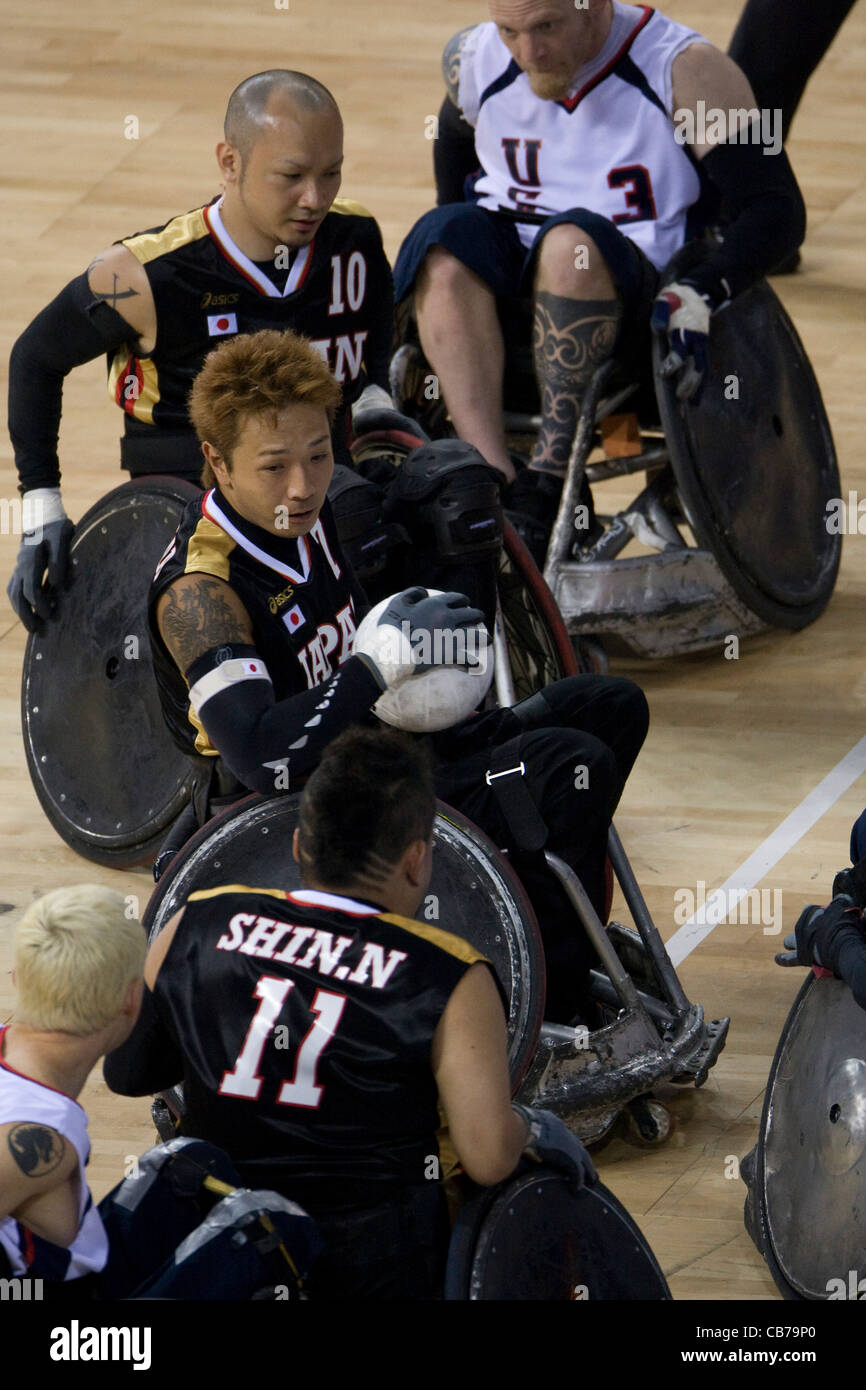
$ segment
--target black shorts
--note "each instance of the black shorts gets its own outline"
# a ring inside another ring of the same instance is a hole
[[[660,284],[660,274],[638,245],[608,219],[581,207],[551,215],[541,226],[533,246],[527,249],[520,240],[516,221],[472,203],[456,203],[439,206],[422,216],[403,241],[394,267],[395,297],[397,304],[411,292],[422,263],[432,246],[442,246],[483,280],[498,298],[524,299],[532,295],[535,258],[543,236],[555,225],[571,224],[583,230],[598,245],[623,301],[626,318],[633,327],[636,318],[649,321],[652,303]]]

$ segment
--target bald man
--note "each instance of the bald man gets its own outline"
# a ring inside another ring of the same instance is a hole
[[[338,198],[343,157],[343,126],[335,99],[319,81],[300,73],[273,69],[247,78],[232,94],[226,111],[224,138],[215,149],[223,195],[158,227],[126,238],[106,249],[39,314],[14,345],[9,372],[9,424],[22,491],[25,536],[8,592],[13,607],[31,631],[51,612],[54,594],[64,583],[73,526],[63,509],[57,448],[64,376],[74,367],[104,354],[109,358],[109,395],[125,414],[120,465],[131,474],[171,474],[199,481],[203,460],[187,411],[187,393],[208,352],[228,336],[268,328],[291,329],[311,339],[343,387],[343,399],[334,424],[335,455],[346,463],[346,410],[363,395],[385,407],[394,293],[377,221],[359,204]]]
[[[757,118],[752,90],[739,68],[695,31],[646,6],[595,0],[488,0],[489,19],[455,35],[444,48],[443,67],[446,89],[434,156],[440,205],[414,225],[394,265],[397,300],[413,295],[421,346],[440,384],[455,430],[508,479],[515,475],[502,424],[504,348],[499,312],[515,300],[532,301],[534,358],[543,419],[530,463],[510,489],[512,518],[542,565],[584,393],[597,367],[615,354],[633,373],[647,363],[650,325],[669,339],[665,373],[676,377],[680,398],[693,397],[700,385],[711,314],[766,273],[803,240],[804,205],[769,112]],[[661,274],[673,255],[704,226],[718,197],[726,198],[732,214],[724,239],[701,264],[683,265],[674,282],[663,284]],[[592,531],[577,540],[589,555]]]

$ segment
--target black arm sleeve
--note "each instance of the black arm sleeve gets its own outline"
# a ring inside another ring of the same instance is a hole
[[[183,1055],[172,1032],[162,1020],[152,992],[145,986],[141,1012],[134,1028],[126,1042],[105,1057],[103,1067],[104,1078],[110,1090],[121,1095],[138,1096],[152,1094],[178,1084],[183,1079]]]
[[[382,692],[382,684],[362,656],[352,656],[340,666],[335,675],[322,685],[276,702],[271,682],[260,679],[245,679],[228,683],[199,706],[198,715],[213,746],[218,749],[223,761],[244,785],[267,796],[296,789],[298,779],[307,776],[318,763],[326,746],[348,725],[364,721]],[[200,679],[214,670],[215,649],[194,663],[185,674],[191,690]],[[252,647],[233,646],[232,654],[248,661],[261,661]]]
[[[9,364],[9,404],[8,421],[22,492],[39,487],[57,487],[60,479],[57,448],[62,406],[63,378],[74,368],[135,339],[135,332],[116,310],[93,296],[85,273],[70,282],[27,328],[14,345]]]
[[[763,145],[758,144],[722,144],[714,147],[701,162],[701,170],[723,198],[730,221],[724,232],[724,242],[703,263],[683,276],[684,282],[709,295],[717,305],[749,288],[801,245],[806,231],[806,212],[802,196],[784,149],[774,155],[765,155]]]
[[[838,917],[831,916],[829,908],[827,927],[819,927],[814,941],[822,964],[849,985],[854,999],[861,1008],[866,1009],[866,938],[864,934],[862,918],[855,908],[850,914],[850,922],[844,921],[838,925]]]
[[[464,187],[466,179],[480,168],[475,148],[474,129],[463,118],[451,99],[446,95],[441,106],[438,118],[438,137],[433,143],[433,161],[438,205],[464,201]]]

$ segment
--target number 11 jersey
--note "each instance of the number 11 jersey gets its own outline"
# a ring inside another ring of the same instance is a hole
[[[184,1054],[185,1135],[206,1138],[229,1152],[247,1186],[280,1191],[313,1213],[373,1206],[393,1196],[396,1188],[419,1185],[438,1176],[438,1092],[431,1066],[432,1037],[452,993],[469,966],[486,958],[461,938],[427,924],[383,912],[371,904],[315,890],[282,891],[233,885],[190,894],[183,918],[156,979],[154,1005]]]

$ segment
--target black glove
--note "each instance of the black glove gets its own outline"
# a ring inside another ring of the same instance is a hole
[[[543,1109],[526,1107],[515,1102],[512,1108],[526,1121],[528,1129],[527,1143],[524,1152],[537,1161],[544,1163],[568,1177],[576,1188],[594,1185],[599,1179],[588,1152],[583,1144],[556,1115]]]
[[[862,911],[848,894],[838,894],[827,907],[809,905],[803,910],[795,926],[794,933],[786,937],[784,943],[788,951],[775,957],[778,964],[789,966],[798,965],[808,967],[815,965],[835,972],[839,947],[851,938],[852,930],[863,934],[865,926]]]
[[[856,865],[838,872],[833,880],[832,893],[833,897],[844,894],[850,897],[856,905],[862,909],[866,909],[866,859],[861,859]]]
[[[41,539],[36,540],[36,532],[24,532],[14,571],[7,587],[9,601],[25,627],[30,632],[38,631],[42,621],[50,617],[57,603],[48,590],[57,591],[66,586],[69,566],[69,552],[75,525],[67,518],[45,524],[41,529]]]

